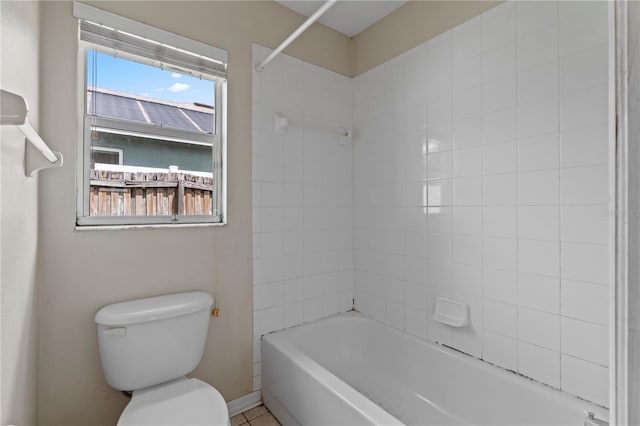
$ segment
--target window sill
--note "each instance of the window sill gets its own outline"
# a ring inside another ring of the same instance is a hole
[[[75,225],[75,231],[85,232],[86,231],[116,231],[129,230],[152,229],[176,229],[199,228],[215,228],[225,226],[225,222],[218,222],[214,223],[194,223],[172,224],[142,224],[120,225]]]

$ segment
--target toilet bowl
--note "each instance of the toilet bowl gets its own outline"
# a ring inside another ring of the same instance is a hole
[[[221,394],[212,386],[198,379],[186,377],[200,362],[204,349],[213,298],[206,292],[188,292],[134,300],[105,306],[98,311],[95,317],[98,329],[98,340],[101,362],[107,382],[116,389],[123,391],[132,391],[131,400],[122,413],[118,421],[118,426],[148,425],[191,425],[226,426],[230,424],[227,406]]]
[[[222,395],[213,387],[197,379],[180,378],[171,382],[136,391],[133,394],[130,403],[126,406],[119,419],[118,426],[147,425],[151,426],[164,425],[197,425],[228,426],[229,422],[227,407]]]

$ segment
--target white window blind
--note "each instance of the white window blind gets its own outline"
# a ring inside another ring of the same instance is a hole
[[[80,19],[80,40],[110,50],[140,56],[155,62],[160,66],[170,69],[174,67],[181,72],[198,77],[206,75],[226,78],[227,58],[226,51],[175,35],[86,5],[78,2],[74,2],[74,15]]]

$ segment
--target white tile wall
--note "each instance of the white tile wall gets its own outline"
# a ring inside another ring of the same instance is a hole
[[[282,54],[253,80],[254,388],[260,389],[260,335],[350,309],[354,295],[356,309],[422,338],[438,342],[606,406],[607,402],[608,249],[607,204],[607,10],[605,2],[508,1],[352,80]],[[455,331],[432,320],[435,296],[448,296],[468,302],[471,312],[471,327]],[[316,129],[331,129],[354,127],[354,145],[340,146],[336,138]],[[273,133],[274,112],[284,113],[293,124],[285,136]],[[268,49],[254,46],[255,62],[267,55]]]
[[[508,1],[354,79],[354,129],[356,137],[353,145],[355,308],[428,340],[439,342],[606,406],[607,402],[608,248],[607,207],[609,200],[607,177],[607,2]],[[431,320],[435,297],[442,295],[467,301],[471,308],[471,327],[455,331]]]
[[[352,145],[338,145],[337,131],[341,127],[350,130],[352,121],[352,80],[285,55],[280,55],[261,73],[253,73],[253,230],[254,312],[254,390],[260,389],[260,337],[264,334],[349,310],[353,307]],[[292,124],[284,135],[274,133],[273,113],[283,113]],[[270,53],[268,49],[254,45],[254,64]],[[400,291],[400,285],[390,285],[388,294],[393,300]],[[398,316],[404,316],[404,310],[396,309]],[[395,324],[404,327],[404,323],[396,320]],[[395,267],[402,272],[402,265]]]

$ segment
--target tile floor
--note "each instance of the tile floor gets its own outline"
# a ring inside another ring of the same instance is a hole
[[[262,405],[246,411],[231,418],[231,426],[279,426],[280,424],[272,415],[265,406]]]

